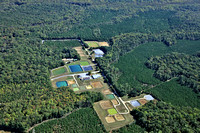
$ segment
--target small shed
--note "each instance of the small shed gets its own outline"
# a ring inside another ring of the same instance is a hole
[[[95,54],[96,59],[98,57],[103,57],[104,53],[102,50],[98,49],[95,49],[93,50]]]

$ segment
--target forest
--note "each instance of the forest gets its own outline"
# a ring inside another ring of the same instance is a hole
[[[60,42],[56,44],[46,41],[42,44],[42,40],[67,38],[72,39],[76,39],[104,41],[108,41],[112,46],[108,48],[104,47],[100,48],[106,51],[106,57],[96,60],[103,73],[105,73],[107,82],[110,82],[121,96],[131,93],[126,87],[119,88],[116,83],[122,73],[115,67],[111,64],[118,61],[119,57],[126,54],[142,44],[150,42],[162,42],[169,46],[176,45],[177,40],[200,40],[200,14],[200,4],[198,0],[101,0],[84,0],[80,2],[79,0],[47,0],[0,0],[0,94],[0,129],[24,132],[33,125],[47,119],[52,118],[59,117],[77,108],[91,106],[92,103],[101,99],[101,95],[97,93],[86,93],[78,95],[66,88],[60,88],[58,89],[52,88],[49,77],[50,75],[50,70],[63,65],[61,59],[71,57],[79,59],[79,55],[70,48],[79,44],[73,41],[66,43]],[[135,125],[120,130],[132,130]],[[132,95],[139,95],[140,89]],[[140,130],[139,126],[137,129]]]
[[[150,102],[143,107],[141,108],[135,109],[132,113],[135,119],[137,120],[136,123],[142,127],[146,129],[146,131],[151,132],[149,131],[156,132],[163,132],[168,133],[175,132],[173,133],[184,132],[200,132],[200,129],[198,128],[200,125],[200,110],[195,108],[194,109],[189,107],[177,107],[173,106],[170,104],[162,102],[157,102],[156,104],[152,102]]]
[[[159,79],[163,81],[170,80],[170,79],[175,77],[179,77],[178,81],[179,79],[180,84],[193,88],[196,93],[200,93],[200,82],[199,84],[200,76],[200,58],[196,56],[192,56],[185,54],[175,53],[171,53],[173,54],[168,54],[160,57],[158,56],[150,58],[146,63],[146,66],[151,69],[155,70],[154,76]]]

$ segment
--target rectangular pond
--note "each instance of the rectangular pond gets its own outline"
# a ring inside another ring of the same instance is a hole
[[[82,66],[83,70],[85,71],[89,71],[93,70],[92,66]]]
[[[68,83],[65,81],[58,81],[60,82],[56,82],[56,85],[59,89],[59,87],[63,87],[68,86]]]
[[[80,65],[70,65],[69,68],[71,72],[79,72],[83,71]]]
[[[109,99],[114,99],[116,97],[112,94],[109,94],[105,96]]]
[[[141,105],[137,100],[134,100],[130,102],[133,107],[137,107]]]

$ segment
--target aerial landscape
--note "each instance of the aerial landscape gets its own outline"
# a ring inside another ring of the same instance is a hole
[[[0,133],[9,133],[13,132],[25,133],[137,133],[200,133],[200,0],[0,0]]]

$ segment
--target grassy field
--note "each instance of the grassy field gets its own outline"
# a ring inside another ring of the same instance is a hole
[[[70,41],[44,41],[44,44],[49,46],[56,47],[62,47],[60,48],[69,47],[74,47],[81,46],[80,42],[77,40],[74,40]]]
[[[38,133],[56,132],[76,133],[80,133],[85,132],[89,133],[94,132],[102,133],[105,132],[104,126],[103,126],[96,113],[92,108],[85,108],[77,111],[62,119],[58,119],[50,121],[34,128],[35,132]],[[32,131],[29,132],[32,133]]]
[[[80,64],[82,66],[86,66],[90,65],[89,62],[85,61],[81,61]]]
[[[86,42],[89,46],[90,47],[99,47],[99,44],[95,41],[85,41],[85,44]]]
[[[140,127],[141,126],[134,124],[136,123],[131,123],[133,124],[128,125],[117,130],[113,131],[113,133],[144,133],[145,131],[146,130]]]
[[[58,68],[54,70],[52,70],[53,75],[55,76],[66,73],[67,71],[65,67],[60,67],[62,68]]]
[[[117,112],[114,108],[112,109],[108,109],[108,113],[111,115],[117,114]]]
[[[113,65],[118,68],[119,68],[122,73],[123,73],[119,79],[118,82],[120,84],[129,83],[132,87],[136,88],[140,87],[141,88],[145,88],[145,84],[151,85],[155,85],[161,83],[161,81],[157,79],[152,76],[154,72],[153,70],[149,69],[145,66],[145,62],[147,61],[149,57],[154,56],[158,56],[173,52],[178,52],[190,54],[195,54],[200,48],[200,44],[199,46],[200,41],[189,41],[181,40],[183,41],[178,41],[177,44],[170,47],[168,47],[162,43],[157,42],[149,43],[141,45],[133,50],[133,51],[121,57],[120,58],[118,62]]]
[[[188,106],[193,107],[200,108],[200,99],[199,99],[197,94],[196,93],[192,91],[192,89],[181,85],[177,83],[176,79],[174,79],[170,81],[162,84],[153,88],[148,90],[147,92],[151,93],[157,98],[164,101],[173,104],[171,105],[184,106]]]

